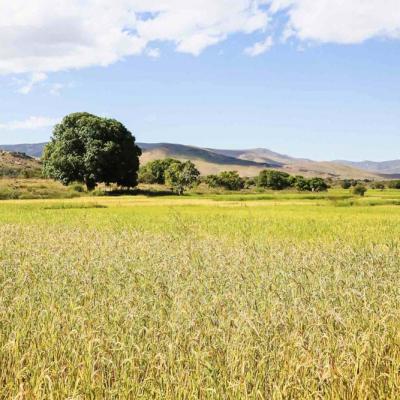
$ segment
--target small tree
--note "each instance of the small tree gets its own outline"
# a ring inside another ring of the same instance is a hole
[[[228,190],[240,190],[244,188],[244,181],[236,171],[225,171],[220,173],[219,178],[220,186]]]
[[[352,182],[348,180],[343,180],[341,184],[341,187],[344,189],[350,189],[352,186]]]
[[[172,163],[165,173],[165,177],[166,183],[171,187],[173,191],[179,195],[182,195],[186,189],[194,186],[198,181],[200,173],[195,166],[191,161],[187,161],[183,163],[179,162]]]
[[[294,187],[299,191],[311,191],[310,182],[310,181],[302,176],[296,176],[294,180]]]
[[[169,158],[161,159],[152,161],[147,163],[147,164],[140,168],[139,175],[139,183],[156,184],[165,184],[165,173],[168,168],[174,163],[179,163],[180,161],[175,159]]]
[[[357,184],[353,189],[353,194],[356,195],[363,197],[364,197],[365,193],[367,192],[367,188],[362,184]]]
[[[218,187],[222,187],[227,190],[240,190],[244,188],[245,182],[236,171],[224,171],[217,175],[208,175],[205,181],[210,187],[214,188]]]
[[[220,186],[220,180],[218,175],[213,174],[205,177],[204,181],[208,186],[212,188],[216,188]]]
[[[371,185],[371,187],[372,189],[383,190],[385,189],[385,184],[382,182],[373,182]]]
[[[284,172],[279,171],[275,170],[264,170],[260,172],[258,179],[258,186],[268,188],[275,190],[282,190],[291,186],[290,175]]]
[[[257,179],[253,177],[245,177],[243,178],[244,184],[244,188],[248,189],[253,187],[257,185]]]
[[[52,139],[45,149],[43,160],[43,170],[45,176],[61,181],[65,186],[74,181],[85,183],[88,190],[93,190],[98,183],[115,183],[120,186],[127,187],[133,187],[137,185],[137,174],[139,167],[139,157],[142,151],[135,143],[135,138],[126,128],[123,124],[113,119],[102,118],[88,113],[74,113],[65,117],[60,124],[55,126]]]
[[[400,189],[400,180],[392,180],[391,182],[390,180],[388,187],[392,189]]]
[[[316,177],[309,180],[309,184],[311,191],[316,192],[318,192],[327,191],[328,187],[327,183],[321,178]]]

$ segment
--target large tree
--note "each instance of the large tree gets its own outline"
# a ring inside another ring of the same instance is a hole
[[[139,164],[139,158],[142,150],[135,144],[135,138],[129,130],[121,123],[113,119],[103,118],[87,113],[82,112],[68,115],[54,129],[52,139],[45,149],[43,160],[45,175],[60,181],[66,185],[75,181],[85,183],[88,190],[93,190],[98,183],[115,183],[119,186],[126,187],[133,187],[137,185]]]

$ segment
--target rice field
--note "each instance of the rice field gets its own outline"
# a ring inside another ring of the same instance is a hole
[[[399,399],[400,392],[400,193],[371,191],[366,199],[355,199],[338,190],[325,196],[286,195],[242,197],[237,195],[218,197],[187,196],[183,198],[105,197],[62,200],[24,200],[0,202],[0,399],[359,399]]]

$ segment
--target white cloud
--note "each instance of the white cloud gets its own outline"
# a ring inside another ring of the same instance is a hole
[[[293,36],[305,42],[359,43],[374,37],[400,38],[400,0],[112,0],[11,0],[0,0],[0,74],[37,74],[19,90],[23,93],[29,93],[38,81],[33,78],[52,72],[95,66],[106,66],[133,55],[145,54],[151,57],[158,56],[160,43],[166,42],[175,46],[176,51],[198,55],[210,46],[220,43],[235,34],[249,34],[268,30],[273,37],[279,34],[271,29],[284,22],[284,37]],[[254,51],[247,49],[247,53],[257,53],[270,45],[268,41],[254,45]]]
[[[94,66],[106,66],[131,55],[146,53],[146,48],[154,42],[166,41],[174,43],[177,51],[198,55],[209,46],[225,40],[230,34],[243,33],[247,34],[264,29],[268,21],[268,13],[260,4],[265,0],[112,0],[36,0],[32,1],[20,0],[0,0],[0,74],[31,73],[43,73]],[[154,55],[154,50],[148,50],[147,54]]]
[[[156,48],[148,48],[146,51],[146,53],[149,57],[154,58],[159,58],[161,54],[160,51],[160,49]]]
[[[245,49],[245,53],[250,56],[253,57],[258,56],[268,51],[273,45],[273,41],[272,37],[268,36],[264,41],[258,42],[253,45],[252,46]]]
[[[285,36],[294,36],[302,40],[309,40],[324,43],[355,44],[363,42],[374,37],[391,38],[400,38],[400,0],[271,0],[271,12],[286,11],[289,21],[286,27]]]
[[[30,93],[35,85],[47,79],[47,75],[41,72],[35,72],[33,73],[32,73],[28,81],[24,82],[24,83],[17,91],[22,94],[26,94]]]
[[[58,123],[59,119],[40,116],[32,116],[24,120],[18,120],[12,121],[5,123],[0,123],[0,129],[5,130],[33,130],[47,128],[51,127]]]

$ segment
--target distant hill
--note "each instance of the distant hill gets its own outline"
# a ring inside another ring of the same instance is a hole
[[[264,148],[255,148],[257,149],[237,150],[231,150],[211,149],[208,150],[221,154],[245,160],[249,160],[260,163],[264,162],[277,163],[283,165],[294,163],[301,160],[305,161],[309,161],[311,160],[300,159],[294,158],[287,155],[280,154]]]
[[[382,174],[396,175],[400,174],[400,160],[395,160],[379,162],[369,161],[354,162],[342,160],[338,160],[334,162],[336,163],[364,170]]]
[[[24,153],[32,157],[40,158],[42,155],[44,148],[47,143],[40,143],[36,144],[27,144],[5,145],[0,145],[0,150],[11,152]]]
[[[203,148],[167,143],[157,143],[153,144],[139,143],[143,151],[142,162],[147,162],[156,159],[170,157],[176,158],[182,160],[192,160],[197,166],[202,174],[218,173],[225,170],[236,170],[243,176],[256,176],[262,169],[269,168],[279,169],[294,175],[315,176],[319,176],[327,178],[372,179],[376,179],[380,177],[373,172],[365,171],[352,167],[330,162],[316,162],[311,160],[296,158],[273,152],[267,149],[227,150],[207,148]]]
[[[257,162],[250,160],[243,160],[228,155],[220,154],[209,149],[177,144],[165,143],[147,144],[149,143],[137,143],[143,149],[143,154],[141,158],[141,163],[146,163],[150,161],[169,157],[178,159],[183,161],[190,160],[194,162],[202,174],[215,174],[225,170],[236,170],[244,176],[250,176],[257,175],[260,170],[267,168],[280,168],[282,164],[272,161]]]
[[[29,156],[24,153],[10,152],[0,150],[0,177],[37,177],[41,175],[41,163],[36,159]]]
[[[319,162],[306,159],[292,157],[262,148],[239,150],[231,150],[204,148],[186,145],[167,143],[137,143],[144,150],[140,162],[145,163],[152,160],[169,157],[185,160],[192,160],[204,175],[218,173],[225,170],[236,170],[243,176],[256,176],[262,169],[269,168],[279,169],[294,175],[319,176],[326,178],[372,179],[391,178],[395,174],[400,173],[400,160],[399,167],[395,166],[396,161],[389,161],[390,166],[380,166],[386,163],[371,163],[375,166],[344,161],[326,162]],[[37,144],[0,145],[1,150],[25,153],[32,157],[40,158],[46,143]]]

